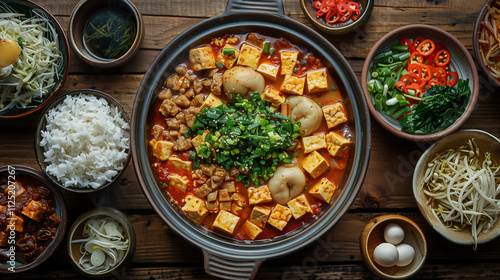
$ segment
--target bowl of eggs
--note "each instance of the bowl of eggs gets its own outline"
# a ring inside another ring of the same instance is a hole
[[[410,219],[406,217],[398,215],[383,215],[370,220],[363,230],[360,237],[360,249],[365,263],[371,271],[381,278],[388,279],[406,279],[415,275],[425,262],[427,254],[427,245],[425,237],[418,225]]]
[[[7,118],[17,118],[29,115],[40,110],[52,100],[62,88],[66,80],[69,69],[69,45],[65,34],[60,24],[50,13],[41,6],[28,0],[2,0],[0,4],[0,54],[0,119]]]

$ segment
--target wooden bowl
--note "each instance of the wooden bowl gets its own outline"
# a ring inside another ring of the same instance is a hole
[[[92,66],[100,68],[112,68],[120,66],[129,61],[132,57],[136,55],[139,50],[144,38],[144,23],[141,14],[133,3],[128,0],[111,0],[103,1],[81,0],[74,8],[70,16],[68,32],[69,32],[69,42],[73,50],[81,60]],[[130,18],[131,18],[136,27],[136,36],[131,46],[127,52],[121,56],[115,59],[106,59],[95,56],[86,48],[83,38],[83,29],[88,18],[96,12],[106,8],[112,8],[117,9],[122,12]]]
[[[465,144],[469,139],[474,138],[476,143],[482,152],[490,152],[492,159],[500,160],[500,140],[489,133],[479,130],[461,130],[446,137],[429,147],[420,158],[416,165],[413,177],[413,193],[420,211],[429,224],[441,235],[452,242],[463,245],[473,245],[474,241],[469,226],[460,231],[450,229],[443,224],[431,209],[427,203],[428,197],[422,191],[422,180],[428,163],[433,159],[436,154],[451,148],[456,148]],[[497,237],[500,233],[500,226],[497,221],[497,225],[486,233],[479,234],[477,243],[479,244],[487,242]]]
[[[324,18],[320,17],[319,19],[315,17],[317,10],[313,6],[314,0],[300,0],[300,4],[303,11],[308,20],[317,28],[321,31],[330,34],[339,35],[351,32],[365,24],[372,12],[374,0],[358,0],[361,12],[359,17],[355,22],[351,19],[345,22],[336,23],[332,24],[326,22]]]
[[[131,153],[129,148],[127,152],[128,154],[124,164],[123,169],[114,176],[112,180],[95,189],[90,187],[86,188],[66,187],[57,179],[57,177],[47,173],[46,171],[48,164],[45,160],[44,149],[39,145],[43,138],[41,133],[46,127],[47,121],[46,116],[49,110],[55,107],[62,102],[63,102],[67,95],[77,96],[82,93],[88,95],[93,95],[98,98],[103,98],[111,105],[117,108],[125,122],[130,123],[130,119],[126,111],[118,101],[111,96],[101,91],[90,89],[82,89],[68,92],[61,95],[47,106],[43,112],[38,123],[35,134],[35,139],[34,143],[35,149],[35,155],[40,168],[53,183],[62,189],[78,193],[89,193],[101,190],[109,186],[115,182],[125,170],[130,160]]]
[[[366,225],[361,234],[360,239],[360,248],[364,262],[373,273],[382,278],[387,279],[406,279],[415,275],[424,264],[427,256],[427,245],[425,237],[418,225],[410,219],[406,217],[398,215],[383,215],[373,219]],[[383,267],[377,264],[373,258],[373,250],[380,244],[386,242],[384,239],[384,228],[391,223],[395,223],[401,226],[405,233],[405,237],[401,243],[407,244],[413,247],[415,251],[415,256],[413,260],[409,265],[402,267],[395,266],[389,267]]]
[[[56,212],[60,220],[55,237],[50,244],[33,262],[25,264],[21,262],[22,257],[16,254],[13,263],[0,261],[0,274],[21,273],[32,269],[38,266],[50,258],[57,249],[64,238],[66,231],[67,221],[68,217],[66,205],[63,197],[59,189],[52,184],[41,171],[35,169],[27,166],[16,165],[0,166],[0,178],[7,178],[7,182],[14,181],[21,176],[27,176],[41,183],[52,192],[56,205]],[[14,271],[10,269],[14,266]],[[0,192],[4,190],[0,188]]]
[[[473,40],[473,53],[477,67],[485,78],[489,86],[493,86],[496,90],[500,90],[500,80],[499,80],[492,76],[485,64],[485,63],[482,57],[479,45],[479,39],[481,31],[482,24],[480,23],[484,20],[485,16],[488,12],[486,5],[491,5],[497,0],[487,0],[481,9],[476,20],[474,28],[472,42]]]
[[[479,80],[476,68],[474,62],[467,49],[454,36],[443,30],[433,26],[417,24],[400,27],[383,36],[373,47],[366,58],[362,71],[361,83],[368,105],[369,110],[378,123],[394,135],[412,141],[430,141],[442,138],[457,130],[468,118],[474,109],[479,93]],[[400,122],[384,112],[377,111],[374,106],[374,97],[368,90],[367,84],[369,76],[368,72],[372,65],[374,56],[391,47],[391,46],[399,44],[400,39],[404,37],[410,39],[416,38],[418,36],[422,36],[427,39],[431,39],[436,43],[441,43],[446,46],[451,55],[450,68],[458,73],[459,78],[464,80],[468,78],[471,91],[468,105],[464,113],[449,127],[441,131],[432,134],[422,135],[412,134],[401,131],[401,127]]]
[[[135,253],[136,247],[136,235],[132,224],[125,214],[116,209],[108,207],[103,207],[88,211],[79,216],[73,224],[68,232],[67,245],[67,249],[73,266],[78,272],[87,277],[94,278],[109,278],[117,275],[119,271],[129,263]],[[116,221],[124,227],[125,231],[124,235],[129,241],[129,246],[122,259],[113,269],[105,273],[92,273],[84,270],[78,263],[82,255],[79,250],[80,244],[72,243],[73,240],[82,239],[83,237],[83,229],[85,222],[92,218],[97,219],[104,218],[108,218]]]

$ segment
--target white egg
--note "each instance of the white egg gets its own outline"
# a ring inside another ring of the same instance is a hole
[[[395,223],[389,223],[385,228],[384,233],[384,237],[385,241],[394,245],[396,245],[403,241],[405,233],[402,227]]]
[[[413,260],[415,255],[415,251],[413,247],[407,244],[402,243],[402,244],[397,245],[396,248],[398,251],[398,259],[396,263],[396,266],[406,266],[410,264]]]
[[[375,249],[373,253],[373,257],[376,263],[384,267],[390,267],[395,265],[398,260],[399,254],[398,256],[398,251],[394,245],[389,243],[380,243]]]

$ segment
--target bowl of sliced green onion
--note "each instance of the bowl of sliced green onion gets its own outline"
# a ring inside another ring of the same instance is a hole
[[[134,255],[136,246],[136,236],[132,224],[125,214],[116,209],[108,207],[103,207],[88,211],[79,216],[69,230],[67,242],[67,247],[73,267],[80,273],[88,277],[95,278],[109,278],[116,275],[116,271],[124,268]]]
[[[41,6],[28,0],[2,0],[0,4],[0,51],[0,118],[19,118],[37,112],[50,102],[62,88],[67,78],[69,67],[69,45],[64,31],[56,19],[46,10]]]
[[[472,58],[466,48],[453,36],[444,30],[428,25],[415,24],[401,27],[390,32],[381,38],[373,47],[367,57],[363,66],[361,82],[370,112],[375,119],[386,129],[395,135],[411,141],[428,141],[440,139],[458,129],[467,119],[474,108],[479,91],[479,84],[478,75]]]

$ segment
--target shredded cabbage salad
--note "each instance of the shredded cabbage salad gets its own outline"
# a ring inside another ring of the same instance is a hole
[[[12,66],[11,70],[3,68],[0,72],[0,114],[14,107],[25,108],[35,107],[44,101],[45,96],[52,94],[52,90],[56,84],[57,80],[61,78],[63,74],[63,61],[58,42],[58,35],[55,28],[45,14],[39,10],[32,10],[32,16],[28,17],[23,14],[17,13],[10,7],[0,2],[0,39],[11,38],[16,41],[21,49],[20,57]]]

